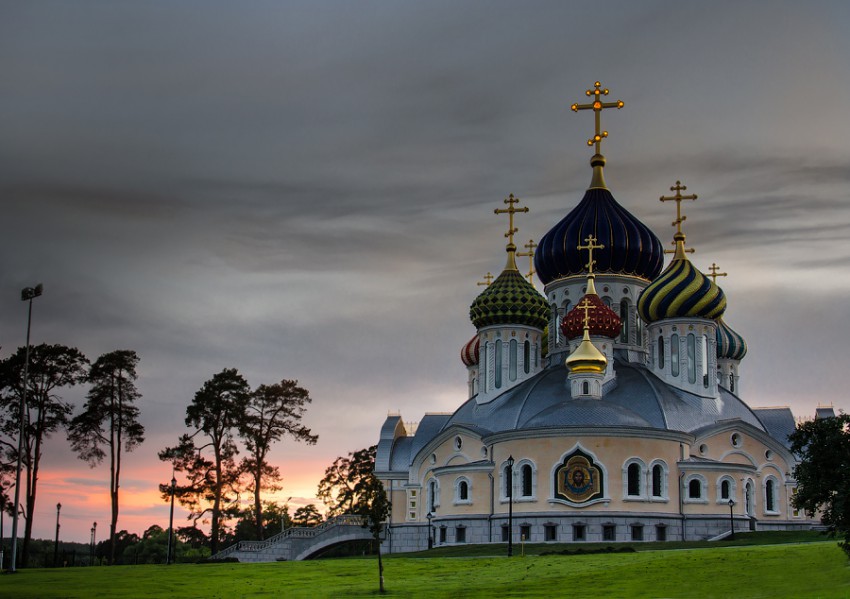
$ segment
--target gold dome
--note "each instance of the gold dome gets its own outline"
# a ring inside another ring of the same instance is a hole
[[[583,338],[581,342],[574,352],[567,358],[565,364],[568,370],[574,374],[590,373],[595,374],[601,374],[605,372],[607,365],[607,358],[593,344],[590,339],[587,327],[585,327]]]

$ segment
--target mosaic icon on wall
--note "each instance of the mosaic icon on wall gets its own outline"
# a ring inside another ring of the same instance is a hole
[[[604,483],[602,471],[595,463],[590,456],[578,449],[566,457],[564,461],[555,471],[555,483],[556,497],[575,503],[583,503],[604,497]]]

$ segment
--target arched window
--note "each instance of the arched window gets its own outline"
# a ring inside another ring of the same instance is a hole
[[[652,496],[655,498],[659,498],[664,496],[664,467],[660,464],[655,464],[652,468]]]
[[[589,394],[589,382],[585,381],[582,384],[582,392],[585,396]]]
[[[708,346],[708,336],[704,334],[701,338],[702,369],[703,382],[704,388],[708,388],[709,384],[708,365],[709,361]]]
[[[690,333],[687,336],[687,351],[688,373],[688,379],[689,383],[694,384],[696,381],[696,346],[694,334]]]
[[[658,342],[658,365],[659,369],[663,369],[665,365],[664,337],[659,335]]]
[[[470,481],[464,477],[459,477],[455,483],[455,503],[470,503]]]
[[[428,512],[434,512],[440,503],[439,498],[439,486],[436,479],[432,479],[428,482],[427,509]]]
[[[679,351],[679,335],[674,333],[671,337],[671,346],[670,350],[671,356],[671,373],[673,377],[678,377],[680,372]]]
[[[527,339],[524,343],[523,355],[524,371],[525,374],[529,374],[530,370],[531,352],[531,343]]]
[[[730,392],[735,392],[735,387],[734,374],[730,372],[729,377],[729,388]]]
[[[776,481],[772,478],[768,478],[765,482],[765,512],[776,512]]]
[[[490,371],[488,359],[490,355],[490,343],[485,341],[482,351],[479,368],[481,369],[481,373],[483,380],[484,391],[486,392],[491,389],[492,378],[490,376]]]
[[[716,499],[718,503],[727,504],[730,499],[734,499],[736,495],[736,486],[734,478],[728,475],[723,475],[717,480],[716,487]]]
[[[518,345],[516,339],[511,339],[509,343],[509,377],[510,381],[515,381],[517,378],[517,361]]]
[[[639,464],[635,463],[631,463],[628,467],[627,472],[627,494],[630,496],[640,496],[641,492],[641,469]]]
[[[524,464],[521,468],[521,497],[531,497],[533,494],[533,470],[530,464]]]
[[[629,301],[625,298],[620,301],[620,317],[622,325],[620,337],[620,342],[624,343],[628,343],[629,339]]]
[[[691,499],[701,499],[702,495],[702,486],[700,480],[696,479],[692,479],[689,483],[688,488],[688,497]]]
[[[512,469],[508,465],[504,465],[502,475],[503,483],[503,497],[508,498],[512,497],[512,493],[511,489],[512,485]]]
[[[502,385],[502,363],[503,343],[501,340],[497,340],[495,344],[494,369],[495,388],[500,389]]]
[[[729,480],[724,479],[721,483],[721,499],[728,500],[730,497],[730,484]]]

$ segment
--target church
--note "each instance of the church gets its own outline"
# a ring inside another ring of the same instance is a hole
[[[595,118],[591,181],[581,201],[526,252],[517,252],[515,216],[529,211],[511,194],[494,213],[508,217],[505,269],[473,301],[468,312],[476,332],[459,351],[468,377],[468,397],[453,414],[428,413],[416,424],[406,423],[400,414],[388,416],[379,433],[375,470],[393,504],[384,552],[408,552],[446,544],[522,542],[601,542],[702,540],[735,531],[809,528],[814,522],[792,507],[794,459],[787,440],[796,422],[788,407],[754,408],[744,402],[747,379],[741,365],[747,353],[746,340],[723,319],[728,301],[716,278],[724,276],[715,264],[704,274],[689,259],[682,202],[698,199],[678,181],[661,200],[677,206],[672,247],[618,203],[606,184],[601,144],[608,134],[600,125],[602,111],[625,104],[604,101],[609,92],[598,83],[586,93],[590,103],[572,105],[572,111],[592,110]],[[517,267],[517,256],[528,256],[545,290],[542,295]]]

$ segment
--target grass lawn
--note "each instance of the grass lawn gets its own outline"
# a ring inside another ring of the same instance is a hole
[[[388,597],[538,597],[571,596],[584,598],[641,597],[689,597],[750,598],[798,597],[810,599],[833,597],[850,599],[850,562],[834,541],[794,544],[737,546],[603,554],[496,557],[393,557],[385,560],[385,582]],[[377,597],[377,560],[372,557],[264,564],[219,564],[156,566],[130,566],[20,570],[17,574],[0,576],[0,597],[33,598],[148,598],[152,597],[222,599],[265,597]],[[546,545],[548,551],[561,546]]]

